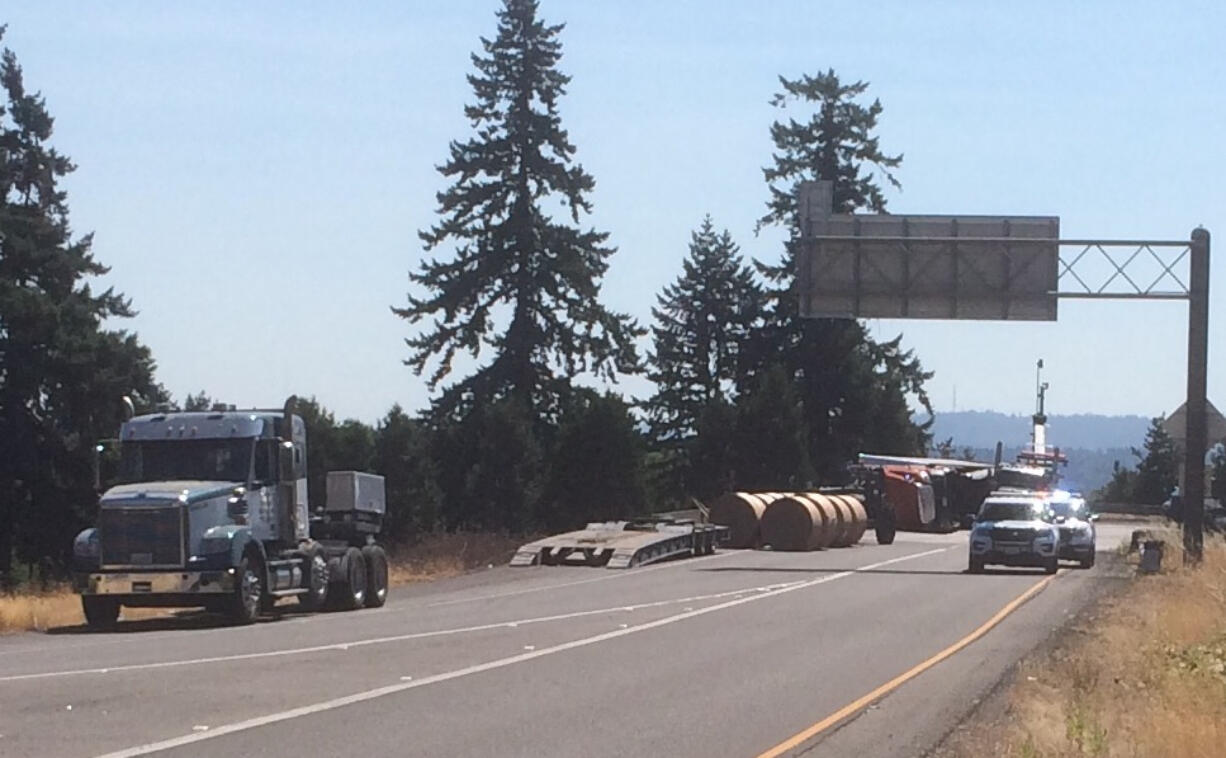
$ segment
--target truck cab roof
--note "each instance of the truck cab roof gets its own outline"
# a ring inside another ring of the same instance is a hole
[[[253,411],[173,412],[140,415],[124,422],[121,429],[121,440],[126,441],[155,441],[175,439],[277,438],[284,414],[279,411]],[[294,432],[300,432],[303,428],[303,420],[296,414],[293,418]]]

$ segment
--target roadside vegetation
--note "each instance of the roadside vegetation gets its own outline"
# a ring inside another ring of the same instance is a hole
[[[471,571],[508,563],[517,547],[533,538],[471,533],[441,533],[429,535],[413,544],[403,545],[393,553],[390,569],[391,585],[398,586],[455,576]],[[66,584],[55,584],[42,589],[20,588],[0,595],[0,634],[30,631],[45,631],[84,624],[80,598]],[[196,610],[123,608],[122,615],[123,620],[144,619],[181,613],[196,614]],[[283,602],[292,606],[293,600]]]
[[[947,758],[994,755],[1022,758],[1061,758],[1080,756],[1211,758],[1221,756],[1226,742],[1226,542],[1219,538],[1207,541],[1203,566],[1197,569],[1184,568],[1178,533],[1165,534],[1166,548],[1161,575],[1136,577],[1122,592],[1112,594],[1066,631],[1067,637],[1022,663],[1004,695],[1004,713],[993,716],[987,706],[981,719],[960,730],[938,754]]]

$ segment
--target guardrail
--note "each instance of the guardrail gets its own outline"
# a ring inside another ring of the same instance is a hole
[[[1162,506],[1130,503],[1094,503],[1091,507],[1093,512],[1111,514],[1130,515],[1159,516],[1166,515]]]

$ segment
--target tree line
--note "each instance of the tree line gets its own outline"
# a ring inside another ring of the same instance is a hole
[[[1131,448],[1137,465],[1133,468],[1115,461],[1111,480],[1093,495],[1098,502],[1151,505],[1163,505],[1176,493],[1183,453],[1163,426],[1164,417],[1152,419],[1142,448]],[[1210,450],[1208,456],[1208,496],[1226,505],[1226,448],[1220,442]]]
[[[571,81],[560,69],[562,25],[541,20],[536,0],[504,0],[493,35],[472,55],[470,133],[451,142],[439,171],[451,184],[437,195],[436,223],[419,233],[424,253],[411,269],[407,302],[391,309],[410,329],[404,361],[434,392],[428,408],[411,413],[396,405],[375,424],[338,419],[314,397],[300,406],[308,427],[312,499],[320,498],[324,471],[364,469],[386,476],[392,536],[403,541],[432,530],[535,531],[679,507],[733,488],[774,489],[840,482],[856,452],[922,454],[931,442],[926,425],[912,422],[911,401],[931,412],[923,385],[930,375],[897,338],[879,343],[857,321],[800,318],[794,291],[798,254],[796,187],[816,178],[834,181],[834,212],[885,211],[884,185],[896,186],[902,155],[884,152],[875,134],[882,104],[868,100],[866,82],[844,83],[833,70],[780,80],[772,103],[782,114],[769,128],[774,150],[763,172],[766,206],[756,228],[778,227],[787,234],[783,247],[764,260],[746,257],[730,232],[709,216],[697,220],[676,279],[658,293],[648,326],[602,303],[601,282],[616,252],[609,233],[588,226],[596,179],[581,166],[558,109]],[[175,405],[157,379],[152,354],[133,334],[109,325],[135,313],[129,300],[114,291],[94,292],[89,280],[108,270],[90,252],[91,235],[73,236],[61,181],[75,166],[49,144],[53,123],[41,94],[27,92],[16,57],[6,48],[0,68],[6,100],[0,107],[0,419],[0,578],[11,579],[21,567],[40,561],[63,565],[72,535],[95,516],[93,445],[114,435],[120,421],[119,396],[130,395],[141,411]],[[619,376],[646,375],[654,389],[646,398],[628,398],[614,390]],[[185,409],[211,409],[217,402],[203,392],[184,398]],[[452,366],[462,354],[479,366],[461,377]]]

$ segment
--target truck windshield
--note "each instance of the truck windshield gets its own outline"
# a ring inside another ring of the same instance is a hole
[[[127,483],[184,480],[246,482],[250,473],[255,440],[251,439],[202,439],[126,442],[121,447],[120,482]]]
[[[1028,503],[1004,502],[988,502],[983,505],[978,517],[978,521],[994,521],[1017,520],[1025,521],[1036,520],[1040,517],[1034,506]]]

